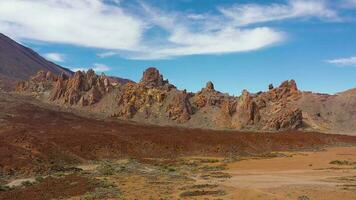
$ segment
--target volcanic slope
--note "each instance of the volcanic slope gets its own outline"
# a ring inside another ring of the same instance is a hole
[[[73,74],[73,72],[67,69],[48,61],[42,57],[37,53],[31,49],[24,46],[16,42],[10,38],[0,33],[0,83],[2,88],[8,89],[16,85],[16,82],[20,80],[25,80],[36,74],[39,70],[49,71],[56,75],[63,73],[69,76]]]

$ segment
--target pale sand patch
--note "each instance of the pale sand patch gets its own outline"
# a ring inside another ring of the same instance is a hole
[[[24,182],[28,182],[33,183],[37,180],[36,179],[31,177],[32,178],[28,178],[16,179],[11,181],[7,184],[5,185],[11,187],[15,187],[19,186]]]
[[[355,166],[343,165],[332,165],[329,161],[338,160],[346,160],[352,162],[356,162],[356,147],[338,147],[336,148],[331,148],[326,151],[316,152],[305,152],[295,153],[290,157],[283,157],[264,159],[250,159],[228,164],[228,168],[227,172],[233,177],[221,183],[228,191],[228,195],[223,199],[259,199],[263,200],[274,199],[291,199],[295,200],[300,196],[305,195],[314,200],[316,199],[325,200],[331,199],[356,200],[356,188],[345,190],[343,185],[348,184],[356,184],[356,170]],[[350,180],[345,181],[345,177],[351,177]]]

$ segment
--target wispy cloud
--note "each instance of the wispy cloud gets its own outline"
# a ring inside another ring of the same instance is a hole
[[[101,58],[104,58],[111,57],[115,55],[117,55],[117,53],[113,51],[109,51],[105,52],[99,53],[96,55]]]
[[[110,67],[107,66],[107,65],[99,63],[94,63],[92,67],[79,67],[69,68],[73,71],[89,71],[87,70],[92,69],[96,72],[105,72],[110,71]]]
[[[43,55],[45,56],[44,57],[48,59],[49,60],[57,62],[64,62],[65,58],[66,57],[62,54],[58,53],[47,53]]]
[[[146,15],[153,27],[158,27],[164,29],[168,34],[165,42],[148,46],[133,54],[129,56],[133,59],[162,59],[180,56],[191,55],[216,54],[223,54],[237,52],[243,52],[257,50],[281,42],[286,38],[283,32],[267,27],[245,28],[239,28],[234,26],[232,20],[220,19],[224,16],[198,15],[185,15],[185,13],[173,12],[168,13],[149,6],[146,4],[142,4]]]
[[[176,30],[168,40],[173,43],[172,47],[162,47],[149,52],[150,51],[139,53],[132,59],[156,59],[169,58],[178,56],[191,55],[214,54],[223,54],[237,52],[243,52],[255,50],[284,41],[284,33],[265,27],[260,28],[248,29],[244,30],[229,28],[225,28],[216,32],[200,33],[194,33],[187,30]]]
[[[356,66],[356,56],[352,56],[354,57],[342,58],[335,59],[327,60],[325,61],[331,64],[334,64],[342,66]]]
[[[230,7],[221,7],[220,10],[225,16],[230,18],[234,20],[237,26],[243,26],[251,24],[258,23],[289,19],[307,17],[316,17],[321,19],[336,20],[339,18],[337,12],[334,11],[328,8],[326,1],[322,0],[289,0],[287,4],[272,4],[268,5],[252,4],[236,4]]]

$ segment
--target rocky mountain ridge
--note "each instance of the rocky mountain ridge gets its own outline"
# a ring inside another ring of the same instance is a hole
[[[19,82],[16,91],[23,93],[30,93],[43,97],[48,101],[61,105],[73,107],[96,113],[103,113],[108,117],[145,123],[161,125],[180,126],[199,128],[262,131],[276,131],[302,129],[336,133],[354,133],[356,118],[356,93],[354,89],[334,95],[320,94],[300,91],[294,80],[285,81],[278,87],[268,86],[269,90],[253,94],[244,89],[241,96],[236,97],[216,91],[212,82],[208,82],[198,93],[192,93],[178,89],[162,76],[156,68],[148,68],[143,74],[141,81],[137,83],[131,82],[122,84],[118,83],[113,84],[106,75],[97,75],[92,69],[86,72],[78,71],[71,77],[64,75],[56,76],[49,72],[40,72],[28,81]]]
[[[19,92],[30,92],[34,94],[44,96],[46,100],[62,105],[75,107],[93,112],[105,113],[109,117],[161,125],[178,125],[201,128],[226,129],[273,131],[277,131],[302,128],[303,124],[302,110],[293,106],[291,102],[296,101],[301,98],[302,94],[297,87],[295,81],[286,81],[276,88],[270,87],[270,91],[254,94],[244,91],[240,97],[235,97],[216,91],[212,82],[208,82],[203,89],[195,94],[180,90],[163,78],[156,68],[148,68],[143,74],[142,80],[138,83],[129,82],[125,84],[111,85],[109,78],[104,75],[97,75],[92,69],[87,72],[78,71],[71,77],[64,75],[56,76],[49,72],[40,72],[28,81],[20,82],[15,89]]]

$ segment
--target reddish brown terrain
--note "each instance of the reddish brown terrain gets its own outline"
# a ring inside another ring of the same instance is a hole
[[[236,176],[238,180],[242,178],[235,174],[224,170],[234,170],[234,167],[225,164],[238,162],[242,158],[256,157],[260,159],[284,157],[282,153],[275,154],[276,151],[310,151],[321,150],[326,147],[345,146],[352,146],[356,144],[356,137],[350,136],[311,132],[289,131],[274,133],[262,133],[192,129],[144,125],[112,119],[105,119],[105,116],[80,112],[71,109],[44,103],[31,97],[12,93],[0,93],[0,184],[11,184],[13,188],[0,192],[0,199],[23,199],[26,195],[27,199],[51,199],[55,198],[76,199],[88,198],[93,199],[160,199],[214,199],[218,197],[222,199],[233,199],[243,194],[245,200],[251,197],[273,199],[273,194],[267,194],[266,191],[246,193],[245,183],[241,181],[241,187],[234,182]],[[21,177],[35,177],[44,177],[33,182],[22,181],[22,185],[18,186],[15,182],[21,183]],[[345,199],[353,199],[353,192],[341,192],[337,189],[337,193],[333,192],[334,196],[347,195]],[[317,193],[310,193],[310,195],[322,194],[325,188]],[[296,195],[302,194],[306,191],[301,189]],[[338,159],[336,155],[326,160]],[[351,174],[344,171],[343,176]]]
[[[0,99],[1,118],[0,131],[0,163],[1,171],[6,174],[29,173],[49,170],[59,164],[71,164],[107,158],[127,158],[131,157],[138,158],[152,157],[161,158],[171,158],[183,156],[217,156],[262,154],[275,151],[319,149],[326,146],[351,145],[356,143],[356,137],[348,136],[306,132],[291,131],[276,133],[258,133],[227,131],[216,131],[210,130],[152,126],[125,122],[118,122],[114,120],[103,120],[81,117],[68,112],[60,111],[60,107],[54,109],[47,104],[42,105],[39,101],[14,94],[2,93]]]
[[[54,199],[59,197],[64,198],[68,198],[73,196],[82,195],[89,191],[94,191],[94,184],[91,184],[87,178],[82,177],[74,175],[70,175],[63,178],[56,178],[50,177],[45,179],[38,184],[31,187],[28,187],[22,190],[17,190],[7,191],[0,194],[0,200],[22,200],[26,199],[37,200],[43,200]]]

